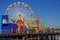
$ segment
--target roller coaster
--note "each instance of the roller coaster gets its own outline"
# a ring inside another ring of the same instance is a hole
[[[13,32],[18,33],[24,32],[23,33],[32,31],[36,31],[37,32],[41,30],[44,30],[42,26],[40,26],[40,22],[41,22],[38,16],[38,15],[39,14],[35,15],[36,16],[35,18],[33,12],[31,8],[32,7],[30,7],[26,4],[22,2],[18,2],[14,3],[9,6],[8,7],[5,13],[5,15],[0,15],[0,28],[2,33],[15,33]]]
[[[56,35],[60,35],[60,29],[50,28],[52,27],[46,27],[46,22],[41,22],[40,18],[39,20],[39,15],[37,13],[35,16],[30,6],[29,7],[26,3],[22,2],[18,2],[14,3],[9,6],[8,7],[6,10],[4,15],[0,15],[0,38],[3,37],[1,38],[5,37],[9,38],[7,37],[13,37],[11,38],[16,37],[23,37],[23,40],[25,40],[24,37],[27,36],[26,39],[29,40],[30,35],[29,37],[30,34],[31,36],[31,40],[33,40],[32,36],[34,35],[38,35],[38,38],[36,36],[35,40],[37,38],[39,40],[41,40],[39,38],[39,34],[40,36],[43,35],[41,36],[45,35],[43,36]],[[47,40],[48,40],[48,39],[47,38]]]

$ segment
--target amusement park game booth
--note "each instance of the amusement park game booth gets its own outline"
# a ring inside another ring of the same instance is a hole
[[[9,23],[9,19],[8,15],[0,15],[0,33],[6,33],[4,34],[9,33],[13,33],[14,31],[12,30],[17,29],[17,24]]]

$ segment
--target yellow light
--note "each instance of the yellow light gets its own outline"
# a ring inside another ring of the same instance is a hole
[[[27,20],[36,20],[33,18],[24,18]],[[9,18],[12,19],[17,19],[21,20],[23,18]]]

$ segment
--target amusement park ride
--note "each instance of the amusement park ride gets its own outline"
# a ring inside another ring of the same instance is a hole
[[[7,8],[5,15],[0,15],[0,28],[2,30],[2,33],[14,33],[14,32],[18,32],[19,33],[23,32],[24,33],[25,31],[34,30],[36,31],[38,30],[39,31],[39,30],[44,30],[43,27],[40,26],[40,22],[42,22],[39,19],[38,15],[36,15],[36,17],[34,18],[34,15],[32,10],[31,7],[28,6],[28,5],[22,2],[17,2],[17,3],[14,3],[10,5],[10,6]],[[23,12],[20,12],[20,7],[22,7],[23,9],[24,10],[24,8],[25,8],[27,11],[24,12],[24,11]],[[23,8],[23,7],[25,7]],[[27,12],[28,11],[28,12]]]

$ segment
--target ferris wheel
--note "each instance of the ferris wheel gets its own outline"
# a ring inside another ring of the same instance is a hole
[[[32,17],[33,12],[30,6],[29,6],[23,2],[17,2],[12,4],[7,8],[5,15],[6,14],[7,15],[9,15],[9,20],[11,23],[11,19],[18,18],[19,16],[23,18],[26,18],[27,19]]]

